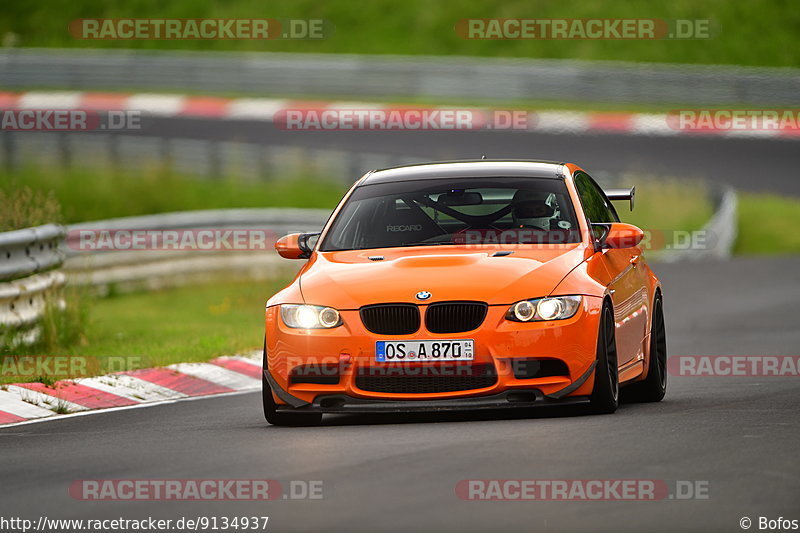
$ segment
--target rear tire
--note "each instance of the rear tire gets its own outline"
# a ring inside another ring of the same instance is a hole
[[[269,424],[279,426],[311,426],[320,425],[322,418],[322,413],[306,413],[286,411],[278,411],[276,403],[273,396],[272,391],[266,378],[266,373],[268,370],[266,354],[266,345],[264,345],[263,360],[262,383],[262,400],[265,419]]]
[[[591,411],[598,414],[607,414],[614,413],[619,405],[619,381],[616,344],[615,339],[615,324],[611,308],[608,304],[604,304],[601,314],[597,346],[597,364],[595,370],[594,385],[590,400]]]
[[[666,335],[662,298],[658,292],[654,301],[650,337],[648,372],[645,380],[626,387],[623,391],[623,400],[627,402],[657,402],[662,400],[666,394],[667,376],[667,358]]]

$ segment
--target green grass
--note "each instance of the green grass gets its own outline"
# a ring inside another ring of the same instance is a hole
[[[756,2],[733,2],[729,0],[655,0],[648,2],[637,0],[600,1],[582,0],[463,0],[456,2],[423,0],[354,2],[347,0],[276,0],[266,3],[255,0],[175,0],[167,3],[154,0],[109,1],[101,4],[90,0],[45,0],[38,2],[3,2],[0,6],[0,36],[12,32],[17,35],[17,46],[85,47],[312,52],[330,53],[427,54],[557,58],[777,66],[800,66],[800,49],[798,35],[800,12],[789,0],[763,0]],[[74,39],[68,32],[68,22],[78,18],[133,18],[320,18],[329,20],[337,28],[332,36],[324,40],[251,40],[91,41]],[[719,30],[714,38],[706,40],[547,40],[464,40],[455,34],[454,25],[461,18],[507,18],[687,18],[712,19]]]
[[[737,254],[800,254],[800,234],[797,230],[800,225],[800,199],[769,194],[738,193],[738,236],[734,251]]]
[[[270,181],[249,181],[228,178],[202,179],[143,171],[136,175],[111,175],[76,170],[61,173],[28,168],[16,173],[0,172],[0,196],[21,196],[16,192],[23,189],[33,191],[15,204],[15,211],[30,212],[25,201],[27,197],[33,206],[38,205],[34,200],[41,197],[54,198],[60,205],[60,220],[67,223],[185,210],[260,207],[288,207],[333,208],[347,188],[345,184],[328,180],[299,177]],[[22,217],[1,216],[0,231],[24,227],[29,218]]]
[[[699,181],[677,180],[665,179],[658,181],[652,178],[639,179],[626,177],[625,181],[636,186],[634,209],[631,213],[628,202],[615,202],[615,206],[622,221],[638,226],[643,229],[670,232],[676,230],[690,231],[700,229],[706,223],[713,213],[713,206],[705,191],[705,185]]]
[[[108,298],[100,298],[91,302],[86,325],[80,341],[59,346],[38,347],[17,351],[14,355],[70,356],[84,361],[87,368],[96,369],[98,374],[115,371],[166,365],[178,362],[206,361],[214,357],[262,348],[264,307],[267,299],[286,284],[286,280],[271,282],[225,282],[197,287],[185,287],[149,293],[137,293]],[[1,376],[0,383],[27,381],[52,382],[52,376],[39,376],[21,380],[13,376]]]
[[[34,190],[28,186],[23,186],[6,184],[6,186],[0,185],[0,223],[0,231],[4,231],[21,228],[37,226],[49,223],[59,223],[63,220],[60,204],[52,190],[38,188]]]
[[[138,293],[96,300],[90,310],[85,345],[72,349],[71,354],[97,357],[120,356],[142,356],[141,365],[160,366],[177,362],[204,361],[214,357],[262,347],[264,307],[266,300],[286,283],[282,281],[258,283],[251,282],[220,283],[198,287],[185,287],[150,293]]]

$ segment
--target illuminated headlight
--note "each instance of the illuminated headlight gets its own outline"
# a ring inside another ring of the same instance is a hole
[[[560,320],[569,318],[575,315],[580,306],[582,298],[579,294],[575,296],[564,296],[526,300],[518,302],[509,308],[506,314],[506,319],[519,322]]]
[[[342,320],[338,311],[330,307],[308,305],[292,304],[284,304],[280,306],[281,317],[285,325],[292,328],[307,329],[324,329],[336,327],[342,324]]]

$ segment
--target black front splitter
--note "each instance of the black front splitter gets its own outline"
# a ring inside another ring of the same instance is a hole
[[[473,410],[519,409],[546,406],[559,406],[588,403],[589,397],[568,397],[559,399],[549,398],[537,390],[521,390],[517,391],[506,391],[495,395],[464,398],[457,398],[422,400],[384,400],[353,397],[341,394],[323,395],[317,397],[313,403],[300,407],[278,405],[278,411],[336,413],[388,413],[433,412]]]

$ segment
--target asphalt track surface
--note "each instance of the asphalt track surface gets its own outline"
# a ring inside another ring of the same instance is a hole
[[[269,515],[269,531],[504,531],[559,532],[738,531],[741,517],[800,518],[800,467],[796,461],[799,437],[800,383],[796,377],[670,377],[668,396],[659,404],[624,404],[615,415],[591,416],[579,408],[542,409],[532,412],[398,416],[394,415],[329,415],[318,428],[279,428],[264,423],[258,393],[199,400],[64,419],[0,430],[3,516],[66,518],[111,518]],[[798,354],[797,303],[800,296],[800,257],[654,265],[664,282],[669,355],[743,355]],[[82,502],[69,497],[68,488],[75,479],[157,479],[262,478],[282,480],[322,480],[323,500],[252,502]],[[459,479],[643,479],[700,481],[708,484],[709,499],[688,500],[575,502],[499,502],[461,501],[454,493]]]
[[[490,158],[514,158],[556,160],[576,163],[591,173],[600,170],[611,173],[634,172],[706,180],[730,185],[741,190],[778,193],[800,196],[800,176],[797,163],[800,152],[800,141],[787,139],[722,137],[693,135],[657,136],[614,134],[559,134],[513,131],[387,131],[380,132],[316,131],[284,131],[268,122],[261,121],[147,117],[142,120],[142,129],[125,134],[212,140],[233,140],[258,144],[346,150],[419,157],[419,161]]]

